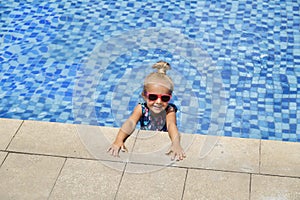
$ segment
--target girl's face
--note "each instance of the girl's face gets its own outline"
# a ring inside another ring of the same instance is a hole
[[[167,108],[168,104],[168,97],[171,98],[170,91],[169,89],[161,85],[157,84],[148,84],[146,89],[146,93],[148,94],[143,94],[143,96],[146,101],[148,107],[152,112],[157,114],[163,111]],[[156,99],[155,98],[155,97],[159,97]],[[156,100],[152,100],[153,99],[154,99]]]

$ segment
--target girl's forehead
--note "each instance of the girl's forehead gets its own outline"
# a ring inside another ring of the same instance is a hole
[[[170,92],[170,88],[167,86],[163,84],[159,83],[150,83],[152,84],[147,84],[146,88],[147,92],[154,93],[158,93],[165,94]]]

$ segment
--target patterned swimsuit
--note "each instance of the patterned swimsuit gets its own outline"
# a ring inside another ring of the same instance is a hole
[[[167,131],[166,120],[166,114],[171,111],[174,110],[176,113],[177,111],[177,107],[173,104],[168,104],[167,108],[164,110],[167,112],[163,112],[159,114],[153,114],[147,106],[147,104],[145,103],[140,103],[140,104],[142,107],[142,115],[140,119],[139,120],[141,126],[141,130],[148,130],[163,131]]]

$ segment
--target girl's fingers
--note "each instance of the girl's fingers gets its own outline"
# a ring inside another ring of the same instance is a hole
[[[121,151],[124,152],[128,152],[128,150],[125,146],[124,144],[121,148]]]
[[[170,149],[164,154],[169,155],[173,152],[171,149]]]
[[[186,155],[183,151],[182,153],[182,158],[185,158],[186,156]]]
[[[120,149],[113,147],[115,146],[111,146],[111,147],[107,149],[107,152],[111,154],[111,155],[117,157],[115,156],[119,156],[119,152],[118,154],[119,150]]]
[[[116,157],[119,157],[119,155],[118,151],[114,151],[114,155],[112,156]]]
[[[107,149],[107,152],[110,152],[111,151],[111,147]]]

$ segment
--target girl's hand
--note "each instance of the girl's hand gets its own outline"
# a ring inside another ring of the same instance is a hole
[[[114,143],[108,148],[107,152],[111,154],[111,155],[115,157],[119,157],[119,154],[120,150],[124,152],[126,151],[127,153],[128,151],[124,144],[118,145]]]
[[[170,155],[171,156],[171,160],[172,160],[176,159],[177,161],[182,160],[186,157],[186,156],[181,146],[179,145],[181,144],[172,144],[168,152],[166,152],[166,155]]]

